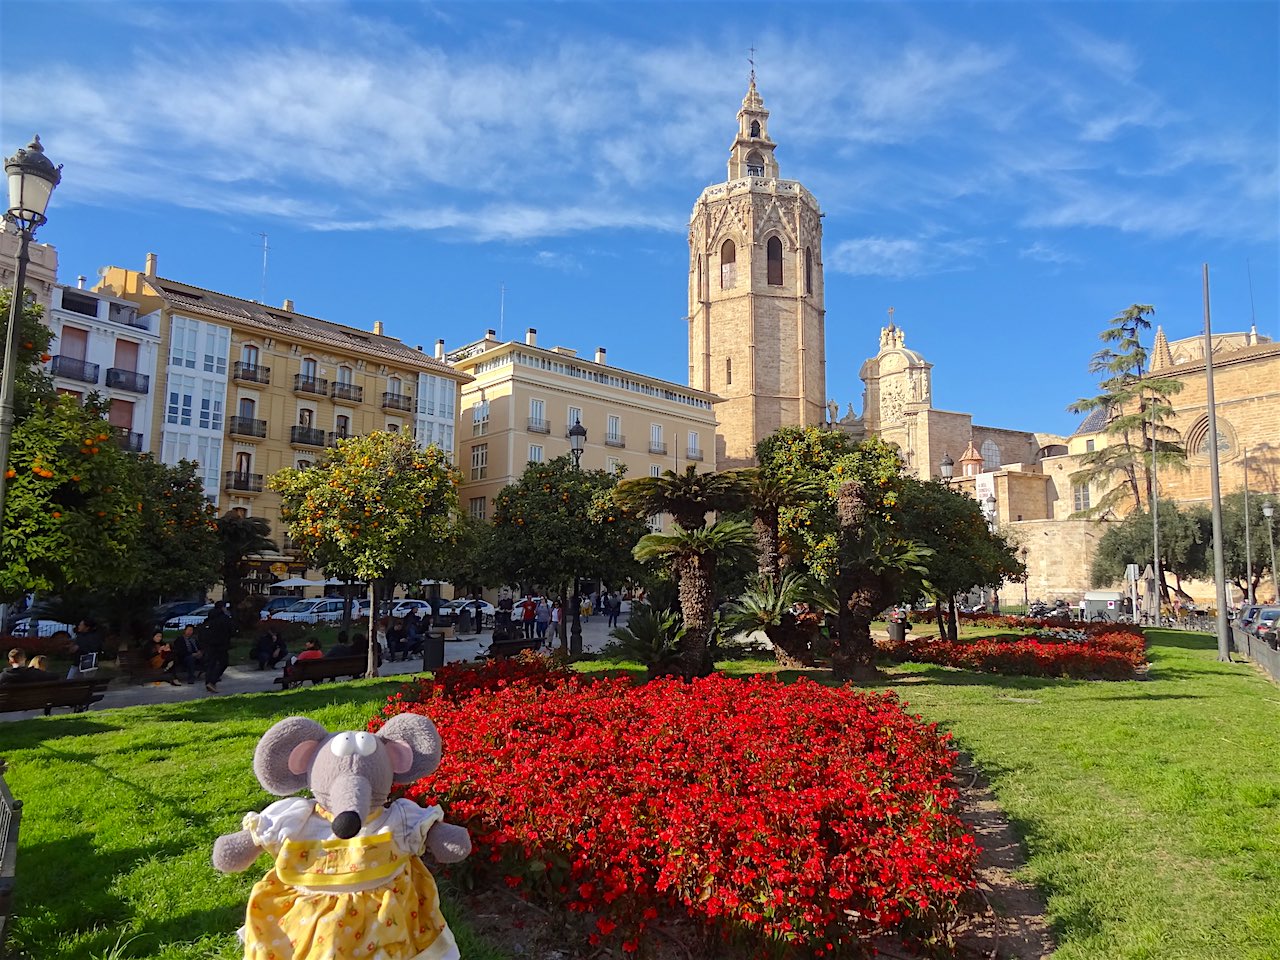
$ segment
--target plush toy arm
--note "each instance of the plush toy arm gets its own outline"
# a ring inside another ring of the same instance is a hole
[[[213,849],[212,862],[215,869],[223,873],[237,873],[243,871],[253,864],[261,852],[261,848],[254,842],[248,830],[242,830],[238,832],[221,836],[216,839]]]
[[[471,853],[471,840],[466,828],[437,821],[427,834],[427,850],[438,863],[456,863],[466,858]]]

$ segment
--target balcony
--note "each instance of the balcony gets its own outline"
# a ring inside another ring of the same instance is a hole
[[[689,448],[686,452],[686,459],[690,461],[700,462],[704,460],[703,450],[695,448]]]
[[[285,536],[282,540],[281,545],[281,552],[286,555],[297,556],[301,555],[302,551],[299,545],[289,537]]]
[[[389,409],[403,411],[411,411],[413,407],[412,397],[407,394],[385,392],[382,394],[381,409]]]
[[[264,384],[270,384],[270,368],[240,361],[236,361],[233,367],[233,375],[234,379]]]
[[[82,359],[61,355],[53,357],[50,364],[50,371],[53,376],[74,380],[90,384],[97,384],[100,368],[98,364],[88,363]]]
[[[228,417],[228,433],[237,436],[255,438],[265,438],[267,434],[267,422],[263,420],[239,416]]]
[[[140,433],[133,432],[126,428],[118,427],[114,429],[117,445],[123,450],[127,452],[140,453],[143,451],[143,435]]]
[[[649,444],[649,453],[656,455],[661,455],[665,456],[667,453],[667,443],[651,440]]]
[[[331,447],[336,447],[339,440],[355,437],[357,435],[346,431],[332,431],[327,434],[327,445]]]
[[[618,434],[606,435],[604,442],[605,446],[620,448],[625,448],[626,444],[624,435]]]
[[[290,439],[291,444],[296,445],[323,447],[326,443],[325,434],[323,430],[305,426],[296,425],[291,428]]]
[[[243,473],[236,471],[227,471],[224,476],[224,491],[259,493],[264,490],[264,479],[262,474]]]
[[[329,384],[326,379],[299,374],[294,377],[293,390],[296,392],[327,396]]]
[[[363,402],[363,387],[351,383],[335,382],[331,385],[330,395],[332,399],[340,402],[359,403]]]
[[[550,424],[548,420],[530,417],[527,423],[527,430],[532,433],[549,434],[550,430]]]
[[[149,393],[149,376],[133,371],[117,368],[108,368],[106,372],[106,387],[114,388],[142,394]]]

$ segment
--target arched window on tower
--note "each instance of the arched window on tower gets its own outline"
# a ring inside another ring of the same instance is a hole
[[[810,247],[806,247],[805,252],[804,264],[805,274],[805,294],[813,294],[813,270],[812,251]]]
[[[721,289],[733,289],[736,284],[736,247],[732,239],[726,239],[721,248]]]
[[[781,286],[783,282],[783,254],[782,241],[775,235],[767,241],[767,281],[769,285]]]
[[[756,151],[752,151],[747,157],[746,162],[748,176],[764,176],[765,172],[764,162],[762,156]]]
[[[984,463],[989,469],[994,469],[1000,466],[1002,458],[1000,447],[993,441],[988,439],[983,441],[980,450]]]
[[[750,128],[750,135],[752,138],[756,138],[760,137],[761,131],[761,127],[758,120],[752,120]]]

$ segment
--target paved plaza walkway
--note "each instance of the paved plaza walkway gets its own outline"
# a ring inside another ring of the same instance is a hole
[[[247,693],[277,691],[281,688],[272,681],[281,674],[279,669],[259,671],[254,664],[241,664],[230,665],[219,684],[219,694],[206,692],[203,680],[198,679],[196,684],[176,686],[166,683],[132,684],[123,679],[113,680],[102,701],[90,708],[90,713],[108,708],[185,701]],[[445,646],[445,663],[475,661],[490,643],[490,632],[479,635],[447,642]],[[582,625],[583,647],[586,652],[599,651],[609,640],[606,617],[592,617]],[[379,673],[385,677],[408,677],[421,672],[421,657],[402,662],[384,662]],[[0,714],[0,722],[19,720],[42,716],[42,710]],[[65,715],[68,711],[64,708],[54,710],[54,715]]]

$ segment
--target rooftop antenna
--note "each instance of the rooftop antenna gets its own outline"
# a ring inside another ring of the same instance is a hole
[[[256,234],[262,239],[262,268],[260,298],[259,303],[266,305],[267,276],[268,268],[268,234],[264,232]]]
[[[505,311],[505,282],[500,282],[500,301],[499,334],[499,341],[503,341],[503,334]]]

